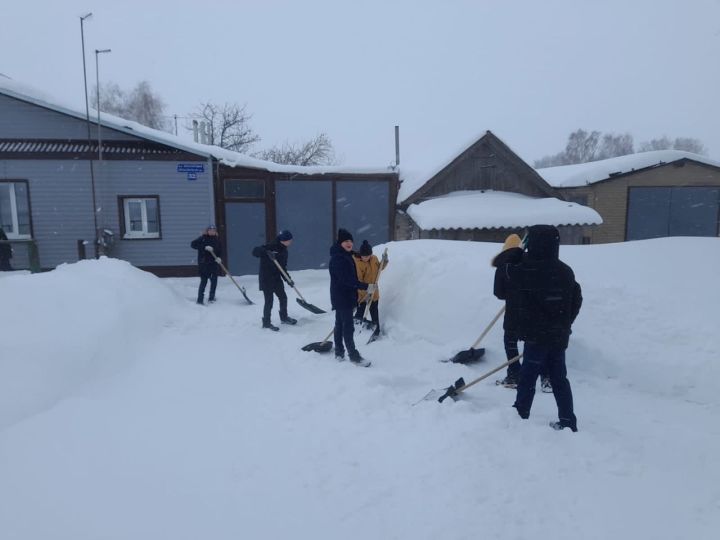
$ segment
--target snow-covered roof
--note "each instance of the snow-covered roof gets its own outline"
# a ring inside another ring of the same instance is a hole
[[[720,162],[705,157],[697,154],[675,150],[659,150],[626,155],[609,159],[585,163],[537,169],[538,173],[552,186],[557,188],[578,187],[587,185],[606,180],[616,175],[628,173],[633,171],[666,164],[683,159],[687,159],[717,167],[720,167]]]
[[[386,174],[393,171],[387,167],[310,166],[284,165],[262,160],[240,153],[214,146],[193,142],[167,132],[147,127],[136,122],[101,112],[100,121],[102,126],[202,156],[211,157],[230,167],[245,167],[283,173],[300,174]],[[17,99],[84,120],[87,118],[84,106],[80,108],[62,102],[43,91],[16,81],[0,73],[0,93]],[[91,109],[91,122],[97,122],[97,110]]]
[[[556,198],[534,198],[520,193],[489,191],[459,191],[409,206],[407,212],[422,230],[439,229],[458,229],[519,228],[538,224],[563,225],[599,225],[604,221],[594,209],[575,203],[563,201]]]
[[[397,199],[399,203],[405,201],[419,189],[429,180],[440,172],[451,163],[460,155],[472,146],[488,132],[484,130],[482,133],[464,141],[462,145],[458,145],[455,150],[441,160],[433,161],[431,166],[419,167],[411,167],[400,166],[400,178],[401,182]]]
[[[467,140],[461,145],[458,145],[455,150],[440,161],[433,161],[431,166],[420,167],[400,165],[400,177],[401,183],[397,199],[399,203],[407,202],[413,195],[461,156],[482,140],[485,139],[496,148],[499,147],[504,149],[512,155],[516,156],[519,163],[525,164],[530,176],[537,176],[537,184],[540,189],[547,188],[547,194],[552,195],[551,187],[545,185],[544,180],[535,173],[531,166],[526,164],[495,132],[488,130]]]

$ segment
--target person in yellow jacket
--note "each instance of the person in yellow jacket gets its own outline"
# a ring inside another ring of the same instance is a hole
[[[377,256],[373,255],[372,251],[372,247],[367,240],[364,240],[358,252],[354,257],[358,279],[359,281],[370,284],[376,284],[380,270],[381,264]],[[372,295],[370,310],[371,318],[375,328],[375,332],[378,333],[380,328],[378,307],[379,299],[379,291],[376,287]],[[362,321],[366,308],[368,298],[366,290],[358,290],[358,307],[355,316],[356,320]],[[387,265],[387,261],[384,262],[383,268]]]

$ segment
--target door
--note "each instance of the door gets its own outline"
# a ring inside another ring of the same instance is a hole
[[[288,270],[314,269],[326,268],[329,261],[329,249],[333,242],[332,203],[332,181],[311,181],[305,180],[295,181],[277,180],[275,184],[276,210],[276,231],[287,229],[293,233],[293,242],[289,250]]]
[[[265,202],[226,202],[225,206],[227,267],[233,275],[257,274],[258,270],[258,259],[252,256],[251,252],[254,247],[266,243]]]
[[[336,185],[336,216],[338,228],[345,228],[353,234],[356,245],[354,249],[359,249],[361,242],[366,239],[373,246],[386,242],[390,239],[389,222],[389,201],[390,185],[388,181],[338,181]]]

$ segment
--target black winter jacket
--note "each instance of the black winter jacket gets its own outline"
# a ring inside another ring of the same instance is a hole
[[[271,291],[284,288],[283,284],[284,278],[275,264],[267,253],[269,251],[275,254],[275,258],[282,268],[287,274],[288,250],[281,242],[277,240],[268,244],[255,247],[252,251],[252,255],[259,258],[259,289],[265,291]]]
[[[207,273],[220,274],[221,270],[219,266],[215,261],[213,255],[204,248],[211,245],[217,257],[222,257],[223,253],[222,244],[218,236],[212,236],[205,234],[191,241],[191,247],[198,251],[197,261],[199,269],[201,273]]]
[[[358,281],[356,267],[353,259],[352,252],[345,251],[340,244],[336,243],[330,249],[330,254],[329,271],[331,280],[330,287],[330,292],[332,309],[336,310],[349,309],[354,309],[357,304],[357,289],[367,290],[368,284]]]
[[[572,269],[558,258],[559,246],[559,237],[555,228],[550,226],[532,226],[528,234],[528,250],[519,264],[506,264],[498,269],[504,273],[507,297],[507,307],[511,312],[511,320],[517,321],[519,338],[525,341],[553,347],[567,348],[572,325],[580,310],[582,303],[582,295],[580,286],[576,281]]]
[[[517,316],[518,312],[517,306],[511,305],[512,300],[508,298],[508,281],[504,267],[506,264],[517,264],[522,261],[523,253],[523,248],[518,247],[508,249],[500,253],[493,259],[492,264],[496,268],[494,280],[494,294],[498,299],[506,301],[506,310],[504,316],[503,328],[508,331],[513,332],[517,332],[518,326]]]

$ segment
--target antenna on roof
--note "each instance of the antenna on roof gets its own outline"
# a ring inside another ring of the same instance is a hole
[[[399,125],[395,125],[395,141],[396,163],[396,167],[399,166],[400,161],[399,130]]]

